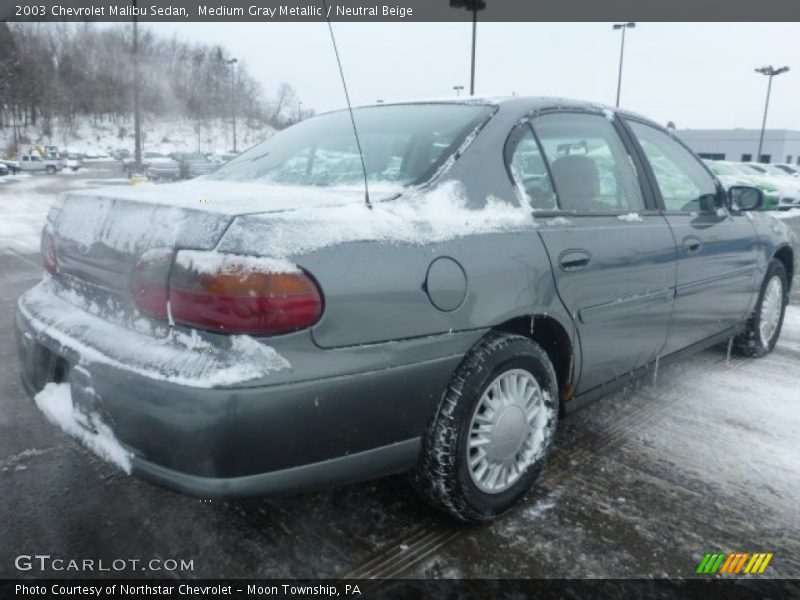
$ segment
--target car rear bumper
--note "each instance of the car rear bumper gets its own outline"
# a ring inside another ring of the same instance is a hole
[[[325,350],[315,347],[309,334],[289,336],[280,351],[293,367],[271,378],[219,387],[199,387],[164,380],[120,356],[104,360],[100,348],[91,347],[71,330],[38,314],[42,305],[20,298],[15,324],[24,386],[32,397],[50,381],[69,383],[74,406],[79,407],[76,398],[92,397],[93,411],[110,427],[120,444],[131,452],[133,473],[188,494],[206,498],[232,498],[287,493],[392,474],[411,468],[417,458],[421,435],[462,356],[483,333],[476,331],[361,347]],[[45,312],[77,310],[72,305],[54,295]],[[131,334],[120,326],[119,336]]]

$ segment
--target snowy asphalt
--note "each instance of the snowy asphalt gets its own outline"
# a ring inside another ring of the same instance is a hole
[[[97,458],[47,422],[21,388],[13,336],[14,300],[41,277],[38,258],[30,253],[0,253],[0,560],[0,577],[52,576],[81,574],[15,569],[16,556],[40,554],[66,559],[192,560],[193,570],[174,573],[140,569],[117,572],[86,572],[84,576],[269,577],[691,577],[706,552],[774,552],[766,576],[800,578],[800,391],[800,291],[796,285],[782,338],[775,353],[761,360],[727,359],[725,349],[713,349],[661,370],[657,380],[648,379],[605,398],[561,422],[555,452],[537,485],[522,505],[490,526],[462,526],[438,515],[416,499],[401,476],[302,496],[243,503],[210,503],[188,498],[127,476]],[[785,221],[800,235],[800,217]],[[60,179],[42,183],[56,191]],[[111,167],[98,175],[119,177]]]

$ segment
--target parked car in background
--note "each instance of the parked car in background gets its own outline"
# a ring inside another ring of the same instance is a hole
[[[0,163],[7,169],[10,174],[16,174],[20,171],[19,162],[11,160],[0,159]]]
[[[51,207],[41,240],[45,277],[18,300],[16,328],[23,383],[45,413],[58,401],[54,416],[127,471],[201,498],[238,498],[291,492],[411,471],[411,480],[425,499],[458,519],[487,522],[507,510],[529,490],[547,461],[560,416],[694,351],[731,340],[737,352],[755,358],[771,352],[779,336],[794,272],[794,235],[785,223],[757,211],[764,198],[759,188],[732,185],[727,189],[673,133],[634,113],[566,99],[513,98],[375,105],[315,116],[281,131],[200,180],[157,186],[121,186],[68,192]],[[351,117],[358,123],[363,155],[350,136]]]
[[[20,171],[29,172],[45,172],[53,175],[64,168],[64,163],[59,159],[54,159],[44,158],[37,154],[27,154],[20,156],[19,167]]]
[[[177,181],[181,176],[181,166],[179,162],[173,158],[157,152],[145,152],[142,159],[145,175],[152,180],[157,181]]]
[[[0,176],[5,176],[9,174],[10,170],[7,165],[3,164],[5,163],[0,163]]]
[[[159,152],[151,151],[142,152],[142,167],[143,173],[152,179],[174,181],[180,179],[180,166],[178,162],[169,156]],[[130,176],[134,168],[135,158],[131,156],[122,159],[123,170]]]
[[[116,160],[123,161],[132,157],[131,151],[127,149],[117,149],[112,152],[112,157]]]
[[[84,166],[83,159],[80,154],[68,154],[64,162],[65,167],[73,171],[77,171]]]
[[[727,161],[705,160],[706,165],[715,174],[726,189],[734,186],[747,185],[756,187],[761,190],[764,196],[764,200],[760,210],[766,211],[774,210],[778,207],[780,198],[779,187],[766,178],[751,170],[744,168],[742,164]]]
[[[777,209],[782,210],[787,210],[794,207],[800,207],[800,180],[787,173],[783,170],[772,164],[757,163],[740,163],[744,168],[755,172],[761,176],[770,180],[777,188],[778,202]]]
[[[201,175],[207,174],[218,168],[219,164],[212,161],[206,156],[200,153],[177,153],[172,156],[179,164],[180,179],[191,179]]]
[[[780,164],[775,164],[774,166],[780,169],[791,176],[800,178],[800,165]]]

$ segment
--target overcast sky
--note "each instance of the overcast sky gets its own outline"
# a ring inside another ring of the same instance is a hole
[[[641,23],[627,33],[621,105],[661,122],[674,121],[679,128],[760,128],[768,78],[754,72],[754,67],[790,65],[793,70],[774,79],[768,127],[800,129],[800,23]],[[478,23],[476,94],[555,95],[614,104],[616,90],[620,34],[607,23]],[[453,85],[469,86],[471,23],[333,23],[353,103],[370,103],[378,99],[392,100],[453,95]],[[281,80],[292,84],[305,106],[321,111],[344,106],[344,98],[326,23],[162,23],[145,25],[155,31],[229,49],[271,93]]]

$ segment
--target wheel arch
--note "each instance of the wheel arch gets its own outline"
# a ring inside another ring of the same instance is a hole
[[[542,314],[533,314],[513,318],[493,327],[493,331],[501,331],[527,337],[540,345],[547,354],[555,370],[559,389],[560,400],[562,404],[570,400],[575,392],[575,368],[576,354],[573,340],[561,322],[551,316]]]
[[[781,262],[786,270],[789,287],[791,287],[794,274],[794,253],[792,247],[787,244],[778,248],[773,255],[773,257]]]

